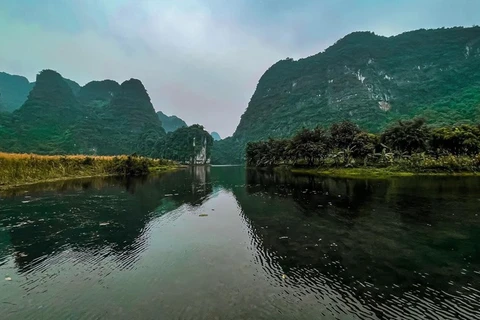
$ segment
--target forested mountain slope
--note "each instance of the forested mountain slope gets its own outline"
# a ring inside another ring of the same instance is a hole
[[[377,132],[393,121],[420,116],[425,117],[430,124],[441,125],[463,122],[480,122],[480,27],[472,27],[413,31],[390,37],[379,36],[369,32],[356,32],[346,36],[324,51],[310,57],[296,61],[289,59],[279,61],[267,70],[260,80],[232,138],[215,143],[212,161],[218,163],[237,162],[242,160],[245,142],[266,139],[270,137],[289,137],[303,127],[312,128],[319,125],[324,126],[344,120],[353,121],[368,131]]]

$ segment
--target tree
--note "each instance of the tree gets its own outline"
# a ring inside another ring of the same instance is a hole
[[[332,138],[333,146],[339,149],[345,149],[351,146],[355,138],[361,131],[357,125],[349,121],[344,121],[342,122],[333,124],[330,128],[330,133]]]
[[[430,136],[430,129],[425,125],[425,121],[422,117],[407,121],[400,121],[386,129],[381,136],[381,142],[396,151],[411,154],[415,152],[423,151],[427,150],[428,141]]]
[[[479,126],[476,126],[465,124],[457,126],[437,128],[432,131],[431,147],[438,152],[443,150],[456,155],[464,154],[473,155],[480,152],[480,130]]]

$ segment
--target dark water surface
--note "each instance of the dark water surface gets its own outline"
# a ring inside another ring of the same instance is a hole
[[[252,171],[239,167],[213,167],[190,169],[170,174],[139,179],[90,179],[32,186],[4,193],[0,197],[0,319],[480,319],[480,177],[424,177],[383,180],[349,180]]]

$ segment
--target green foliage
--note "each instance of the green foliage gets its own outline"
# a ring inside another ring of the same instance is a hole
[[[431,145],[434,150],[441,150],[456,155],[460,155],[464,154],[469,155],[473,155],[480,152],[480,127],[471,125],[464,124],[460,126],[436,128],[432,130],[432,138]]]
[[[427,148],[427,144],[430,137],[430,129],[425,124],[425,120],[421,118],[417,118],[409,121],[399,121],[398,123],[391,126],[384,131],[381,136],[381,141],[395,150],[405,152],[410,153],[425,151]]]
[[[344,149],[352,145],[355,138],[361,131],[358,126],[350,121],[344,121],[342,122],[333,124],[330,128],[330,133],[333,139],[334,147],[340,149]]]
[[[377,135],[365,132],[360,132],[356,134],[351,144],[351,148],[353,149],[353,156],[359,158],[363,158],[375,152],[375,148],[379,145],[379,138]]]

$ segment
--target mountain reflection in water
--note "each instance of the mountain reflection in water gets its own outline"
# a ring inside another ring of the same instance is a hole
[[[295,175],[287,173],[249,170],[239,167],[197,167],[169,174],[132,179],[105,178],[76,180],[37,185],[11,190],[0,195],[0,273],[12,281],[0,279],[0,301],[3,319],[88,319],[93,318],[138,319],[337,319],[417,319],[421,318],[468,319],[480,317],[480,209],[480,179],[475,177],[413,177],[382,180],[342,179]]]

